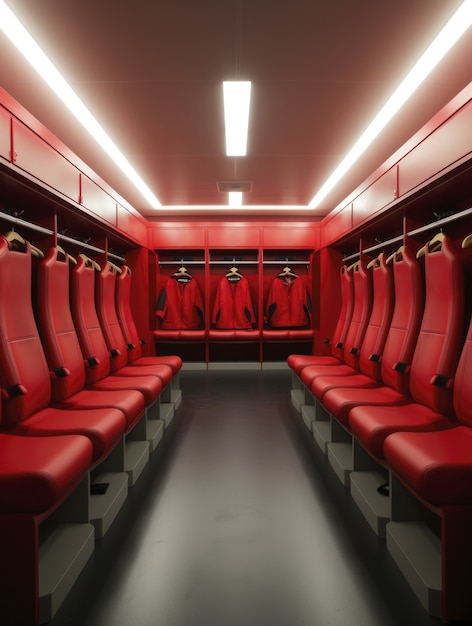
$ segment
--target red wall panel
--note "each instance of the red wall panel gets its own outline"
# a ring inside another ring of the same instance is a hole
[[[116,202],[112,197],[86,176],[82,175],[82,205],[107,222],[112,226],[116,226],[117,221],[116,210]]]
[[[147,237],[148,237],[146,224],[137,217],[132,214],[124,207],[117,203],[116,216],[117,214],[117,227],[125,234],[143,245],[147,245]]]
[[[382,209],[395,200],[396,195],[397,177],[397,168],[393,167],[377,180],[354,200],[352,210],[352,227],[357,226],[365,220],[373,217],[377,211]]]
[[[400,161],[400,172],[399,179],[400,195],[404,194],[440,172],[463,157],[471,153],[472,103],[463,108],[454,116],[416,147]]]
[[[257,248],[260,246],[261,238],[260,228],[252,228],[244,226],[238,226],[233,224],[229,224],[225,227],[210,228],[208,231],[208,246],[211,248],[230,248],[234,247],[253,248]]]
[[[79,173],[76,167],[68,161],[41,138],[23,125],[15,120],[13,125],[14,143],[14,148],[16,155],[16,165],[38,179],[76,202],[79,200]]]
[[[264,248],[299,248],[310,249],[319,247],[320,228],[310,223],[286,223],[282,222],[276,227],[264,228],[262,232],[262,244]]]
[[[349,204],[338,212],[333,217],[323,224],[322,239],[322,245],[327,246],[334,241],[351,230],[352,226],[352,205]]]
[[[11,117],[9,113],[4,109],[0,107],[0,157],[10,161],[11,138],[10,129],[10,123]]]
[[[205,248],[206,238],[206,229],[197,227],[193,228],[187,225],[179,224],[170,224],[162,225],[154,223],[152,227],[151,242],[151,247],[158,250],[160,249]]]

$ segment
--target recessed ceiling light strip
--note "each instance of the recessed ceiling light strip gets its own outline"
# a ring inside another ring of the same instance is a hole
[[[15,46],[86,129],[146,199],[154,209],[162,205],[115,144],[103,128],[82,102],[63,77],[4,1],[0,0],[0,28]]]
[[[309,204],[309,208],[316,208],[363,153],[418,87],[446,54],[472,24],[472,0],[465,0],[401,83],[358,140],[313,198]]]

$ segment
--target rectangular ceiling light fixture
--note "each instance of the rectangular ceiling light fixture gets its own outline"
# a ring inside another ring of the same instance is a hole
[[[403,80],[389,99],[341,162],[309,203],[309,208],[316,208],[327,195],[364,152],[403,105],[441,60],[472,24],[472,0],[465,0]]]
[[[228,204],[230,208],[237,208],[242,206],[242,192],[238,191],[234,192],[229,192],[228,195],[229,199]]]
[[[4,0],[0,0],[0,29],[68,108],[145,198],[154,209],[161,206],[159,201],[111,139],[103,128],[82,102],[50,60],[14,14],[5,3]]]
[[[226,139],[226,156],[245,156],[247,149],[247,142],[249,115],[251,88],[251,81],[223,81],[224,110]]]

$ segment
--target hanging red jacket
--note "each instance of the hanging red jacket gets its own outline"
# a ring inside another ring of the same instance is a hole
[[[219,329],[251,329],[256,320],[251,299],[248,280],[242,276],[236,278],[223,276],[219,282],[217,289],[216,297],[213,309],[212,322]]]
[[[175,277],[170,277],[167,281],[166,286],[162,291],[159,297],[156,311],[156,315],[162,320],[161,328],[169,330],[172,329],[197,329],[203,327],[203,304],[201,295],[197,281],[193,278],[184,281]]]
[[[266,305],[266,317],[268,324],[271,328],[305,328],[310,325],[311,317],[311,300],[308,293],[304,279],[301,277],[291,279],[281,276],[277,276],[272,283],[269,292]]]

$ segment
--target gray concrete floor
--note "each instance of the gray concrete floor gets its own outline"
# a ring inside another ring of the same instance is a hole
[[[358,626],[437,625],[442,622],[428,617],[386,551],[384,542],[377,539],[321,454],[304,439],[303,428],[290,405],[290,374],[288,370],[246,371],[211,371],[182,371],[183,403],[172,429],[133,490],[113,526],[98,546],[82,575],[50,626]]]

